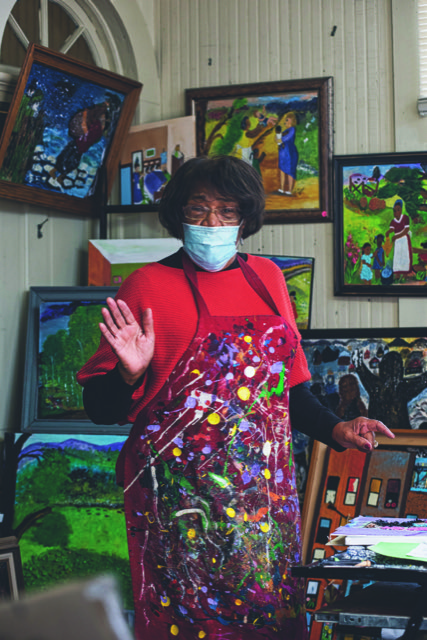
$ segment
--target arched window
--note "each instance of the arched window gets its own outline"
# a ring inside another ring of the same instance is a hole
[[[27,48],[30,42],[37,43],[91,64],[97,64],[91,50],[92,41],[88,36],[88,30],[84,23],[84,16],[72,11],[65,3],[52,0],[17,0],[11,12],[3,36],[0,53],[0,64],[20,68],[23,63]],[[88,20],[86,16],[86,25]]]

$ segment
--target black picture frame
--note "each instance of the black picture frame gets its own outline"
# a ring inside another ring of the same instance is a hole
[[[82,434],[103,434],[110,433],[116,435],[129,433],[131,425],[95,425],[84,412],[80,386],[75,379],[76,373],[97,348],[101,334],[97,323],[102,320],[101,309],[108,296],[114,297],[119,287],[98,287],[94,286],[82,287],[51,287],[30,287],[21,423],[21,431],[32,433],[62,433],[75,431]],[[76,338],[68,324],[71,317],[80,309],[93,307],[97,310],[80,317],[75,315],[73,320],[84,334]],[[70,354],[67,362],[66,351]],[[50,341],[45,345],[46,338]]]
[[[427,207],[424,189],[427,196],[427,152],[393,153],[335,156],[333,162],[335,225],[334,295],[339,296],[406,296],[415,297],[427,295],[427,249],[421,245],[427,244]],[[397,224],[409,230],[409,234],[395,240]],[[395,221],[394,204],[400,200],[402,204],[400,218]]]
[[[301,331],[302,345],[312,377],[309,383],[310,389],[322,403],[344,420],[349,420],[361,415],[382,421],[395,435],[404,436],[422,445],[427,444],[427,330],[422,327],[405,328],[347,329],[318,329]],[[393,440],[377,434],[379,442],[390,444]],[[347,388],[340,389],[340,379],[346,376]]]
[[[331,188],[331,179],[333,144],[333,77],[326,77],[185,89],[186,115],[196,115],[196,155],[207,155],[219,153],[227,155],[239,155],[252,148],[252,155],[241,156],[258,168],[262,176],[266,192],[266,223],[302,222],[327,222],[333,219]],[[275,129],[280,126],[283,132],[289,112],[295,113],[295,121],[292,125],[297,134],[299,126],[305,137],[300,136],[296,180],[289,198],[285,192],[278,193],[281,184],[278,157],[280,141],[275,139]],[[240,127],[245,133],[228,145],[226,150],[214,148],[220,138],[226,140],[228,123],[235,133]],[[211,120],[217,122],[212,127],[206,116],[209,111],[213,113]],[[248,126],[242,125],[247,115]],[[303,186],[298,190],[298,180]],[[237,148],[244,138],[244,143]],[[258,151],[255,157],[255,147]]]

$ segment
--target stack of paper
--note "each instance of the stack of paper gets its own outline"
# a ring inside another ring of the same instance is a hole
[[[427,544],[427,519],[373,517],[359,516],[334,531],[331,535],[330,545],[335,546],[366,545],[374,545],[381,542],[396,543],[402,543]]]

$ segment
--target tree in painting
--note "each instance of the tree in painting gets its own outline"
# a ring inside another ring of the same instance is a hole
[[[39,386],[38,413],[38,418],[63,417],[82,419],[86,418],[83,407],[82,390],[76,379],[76,373],[96,350],[99,343],[99,328],[98,323],[102,320],[100,303],[80,301],[76,302],[52,303],[41,303],[40,308],[40,339],[38,373]]]

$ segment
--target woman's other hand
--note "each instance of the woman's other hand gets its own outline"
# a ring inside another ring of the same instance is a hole
[[[394,435],[382,422],[364,417],[359,417],[350,421],[337,423],[333,429],[332,434],[332,438],[340,445],[345,448],[357,449],[363,452],[370,452],[377,446],[376,442],[375,433],[379,433],[393,439]]]
[[[106,299],[108,308],[102,308],[104,322],[99,324],[100,330],[119,360],[118,367],[120,373],[127,384],[132,385],[144,374],[150,363],[153,356],[155,340],[152,312],[148,307],[143,313],[142,320],[143,326],[141,328],[126,303],[120,299],[116,301],[110,297]]]

